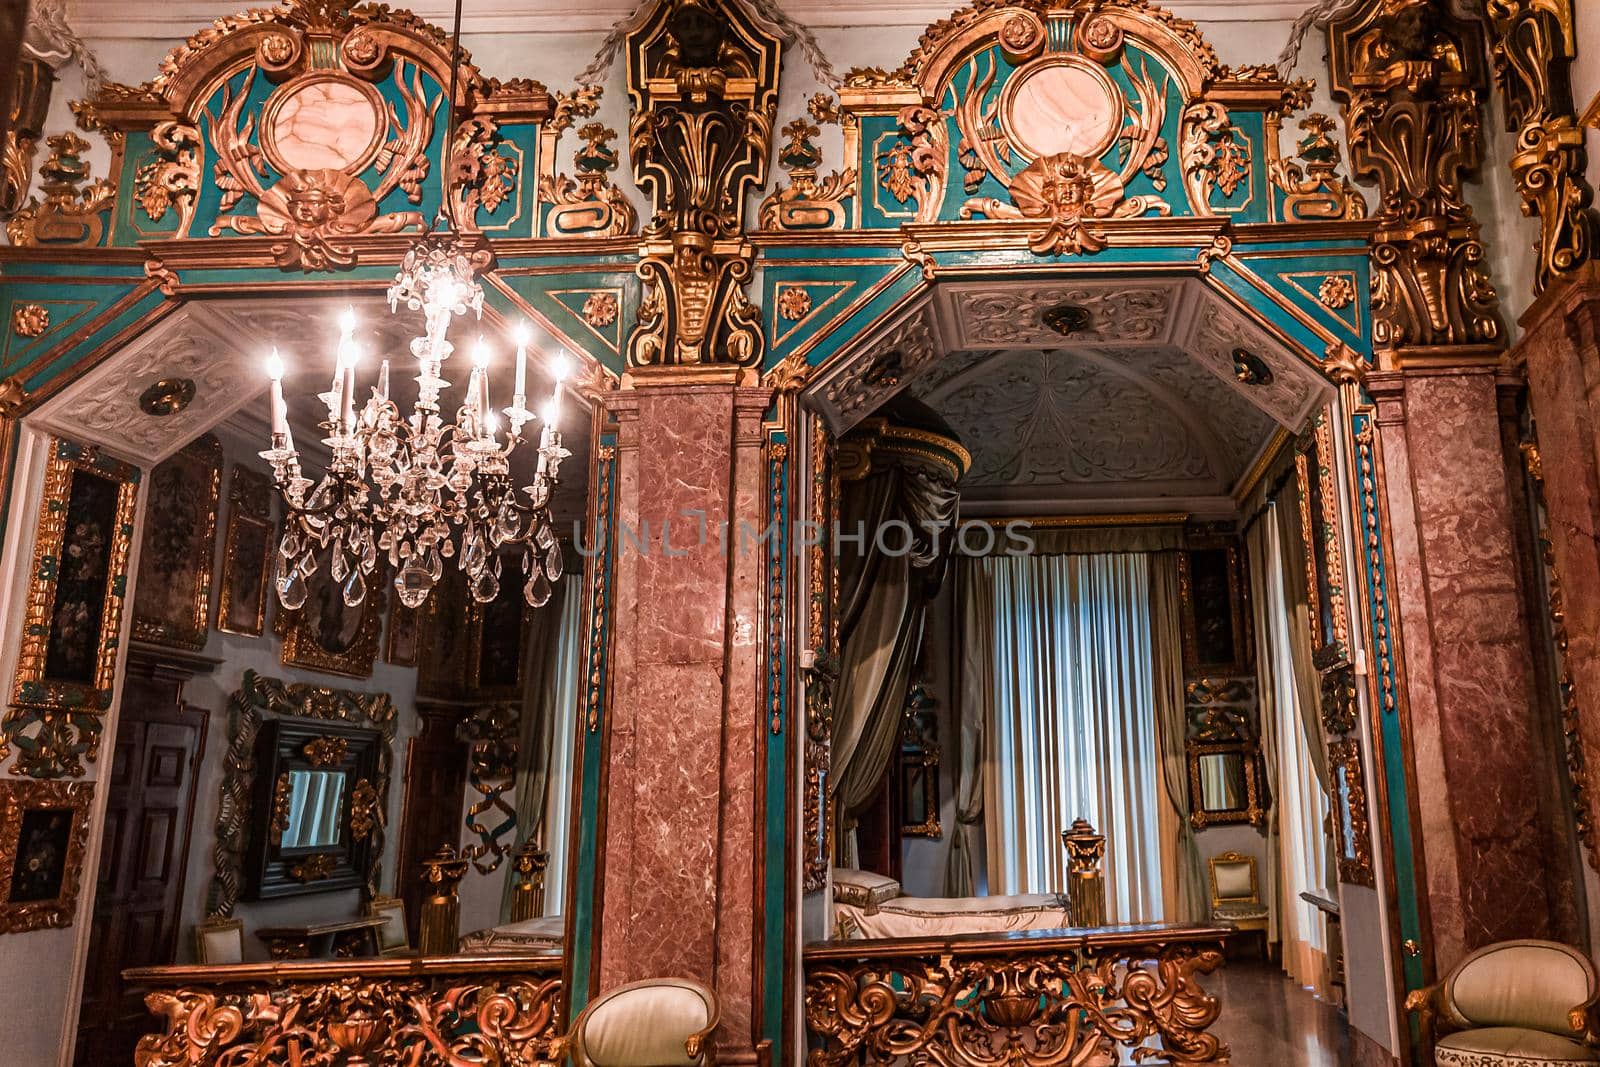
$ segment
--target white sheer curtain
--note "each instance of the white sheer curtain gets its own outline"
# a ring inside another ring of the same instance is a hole
[[[1272,904],[1285,972],[1297,982],[1322,992],[1327,948],[1323,923],[1316,910],[1300,898],[1301,891],[1327,892],[1327,854],[1324,825],[1328,807],[1306,723],[1309,692],[1298,675],[1306,668],[1298,664],[1292,627],[1296,626],[1296,605],[1290,600],[1285,571],[1300,558],[1287,552],[1277,509],[1293,505],[1274,502],[1246,532],[1255,607],[1263,753],[1275,799],[1270,821],[1267,900]]]
[[[1151,642],[1149,560],[1142,554],[1004,557],[981,561],[993,580],[995,693],[983,774],[990,891],[997,894],[1064,891],[1066,858],[1058,835],[1078,816],[1087,817],[1108,840],[1105,868],[1109,922],[1158,921],[1164,915],[1159,822],[1159,766]]]
[[[548,916],[559,915],[563,909],[568,868],[572,786],[575,741],[580,715],[580,684],[583,678],[582,651],[584,642],[583,613],[583,591],[580,574],[565,577],[566,589],[563,598],[554,676],[550,681],[552,706],[557,710],[552,737],[542,843],[549,854],[547,871],[544,914]]]

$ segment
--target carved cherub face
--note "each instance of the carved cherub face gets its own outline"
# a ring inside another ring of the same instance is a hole
[[[679,60],[686,67],[713,67],[717,65],[723,36],[723,27],[717,16],[696,3],[685,3],[670,18],[669,31],[678,48]]]
[[[1075,157],[1063,156],[1052,167],[1046,193],[1051,202],[1063,208],[1081,208],[1091,200],[1093,192],[1093,182],[1086,168]]]
[[[336,191],[325,188],[321,183],[310,181],[293,181],[285,179],[285,212],[295,225],[302,228],[320,228],[343,216],[345,206],[344,197]]]

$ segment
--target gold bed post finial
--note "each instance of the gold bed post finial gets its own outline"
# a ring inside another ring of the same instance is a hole
[[[423,956],[456,954],[459,937],[460,907],[458,888],[468,869],[468,860],[458,857],[455,849],[447,843],[432,857],[422,861],[423,877],[428,892],[421,909],[419,947]]]
[[[550,853],[540,848],[537,839],[529,838],[518,851],[514,860],[515,882],[512,895],[511,922],[523,922],[540,917],[543,913],[545,890],[545,879]]]
[[[1068,855],[1068,898],[1072,920],[1076,926],[1089,927],[1103,926],[1106,922],[1106,898],[1103,868],[1106,840],[1086,819],[1078,817],[1069,829],[1061,832],[1062,841]]]

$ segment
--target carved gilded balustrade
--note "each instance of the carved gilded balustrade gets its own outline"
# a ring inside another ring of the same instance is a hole
[[[1230,1049],[1207,1030],[1221,1014],[1221,1002],[1203,991],[1196,978],[1221,966],[1225,928],[1175,924],[1153,924],[1058,931],[813,943],[805,949],[805,1020],[809,1035],[808,1067],[894,1062],[980,1067],[1004,1063],[1016,1067],[1104,1067],[1125,1062],[1230,1063]]]
[[[151,989],[145,1004],[166,1020],[166,1032],[142,1037],[134,1057],[136,1067],[204,1067],[251,1063],[396,1065],[400,1067],[440,1067],[487,1063],[533,1067],[562,1063],[566,1052],[559,1028],[563,1013],[562,958],[475,956],[403,958],[149,968],[126,972],[130,984]]]

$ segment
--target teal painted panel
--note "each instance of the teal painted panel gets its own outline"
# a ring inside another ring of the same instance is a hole
[[[1383,538],[1380,533],[1382,508],[1373,452],[1374,427],[1370,413],[1352,415],[1351,430],[1354,441],[1358,491],[1357,510],[1361,525],[1362,565],[1366,579],[1367,611],[1370,627],[1372,662],[1377,684],[1382,773],[1387,788],[1388,828],[1392,849],[1387,861],[1394,875],[1400,938],[1423,942],[1406,769],[1408,763],[1401,732],[1396,695],[1401,691],[1390,628],[1390,591]],[[1421,958],[1405,956],[1403,964],[1406,989],[1418,989],[1425,983]]]
[[[1363,253],[1328,253],[1293,256],[1251,256],[1251,248],[1235,248],[1238,258],[1287,302],[1318,321],[1358,352],[1369,355],[1371,339],[1370,284],[1370,259]]]
[[[162,304],[164,299],[159,290],[153,290],[98,327],[71,349],[64,351],[46,365],[37,369],[24,380],[24,388],[32,393],[48,383],[64,370],[73,366],[87,353],[107,341],[142,317],[152,312]]]
[[[777,530],[768,547],[768,586],[781,591],[775,606],[769,596],[767,706],[758,717],[758,722],[770,721],[764,731],[766,752],[763,928],[763,1008],[764,1034],[776,1049],[781,1048],[785,1008],[785,935],[788,900],[787,850],[788,842],[789,750],[794,726],[789,699],[791,674],[784,633],[790,611],[791,568],[794,554],[790,549],[792,456],[768,462],[768,524]],[[771,438],[774,443],[786,443],[786,434],[778,433]]]
[[[768,341],[763,368],[774,367],[791,353],[833,325],[861,301],[871,299],[872,290],[892,272],[906,265],[898,256],[869,263],[785,265],[775,262],[764,263],[761,300]]]
[[[178,206],[152,201],[152,211],[147,212],[138,194],[138,177],[141,170],[158,165],[164,157],[156,149],[148,131],[132,130],[126,133],[124,161],[119,179],[119,193],[113,215],[113,229],[108,244],[121,247],[130,247],[142,240],[172,236],[178,230],[180,215]],[[152,212],[161,216],[157,220],[150,217]]]
[[[585,720],[581,741],[582,755],[580,796],[574,818],[578,831],[578,849],[574,868],[569,951],[572,981],[568,996],[569,1018],[575,1018],[587,1003],[593,958],[595,906],[598,889],[596,878],[603,740],[607,726],[605,717],[609,672],[610,611],[589,605],[599,627],[591,631],[583,707],[597,709],[593,728]],[[596,498],[607,505],[598,515],[589,550],[595,554],[593,562],[597,572],[593,587],[607,609],[612,602],[615,553],[614,524],[615,520],[616,434],[602,433],[599,441],[601,450],[612,450],[609,459],[603,454],[596,460]]]
[[[500,157],[505,170],[497,179],[507,189],[504,199],[494,204],[492,211],[481,202],[475,215],[475,223],[490,238],[537,236],[540,231],[536,208],[539,167],[538,139],[539,126],[533,122],[500,125],[493,153]]]
[[[862,192],[861,227],[865,229],[892,229],[915,219],[916,205],[910,194],[910,177],[906,171],[910,164],[910,144],[900,133],[896,116],[865,116],[860,121],[861,138],[860,183]]]
[[[1249,306],[1260,311],[1288,338],[1320,361],[1326,356],[1327,341],[1285,308],[1265,298],[1256,285],[1224,261],[1212,263],[1209,276],[1212,282],[1233,293]],[[1341,338],[1363,358],[1371,360],[1370,338],[1355,334],[1324,308],[1321,312],[1305,309],[1322,325]],[[1300,308],[1304,301],[1280,275],[1261,279],[1274,292],[1281,293],[1284,300]],[[1331,265],[1336,262],[1342,265],[1348,261],[1329,256],[1319,261]],[[1364,302],[1367,298],[1364,284],[1359,284],[1357,300]],[[1370,314],[1364,310],[1365,320],[1370,322]]]
[[[63,273],[58,279],[40,280],[53,271],[44,271],[45,264],[17,265],[14,270],[27,270],[31,276],[0,281],[0,320],[6,325],[0,340],[0,376],[9,375],[46,353],[131,294],[145,280],[141,272],[136,278],[126,276],[127,266],[121,266],[122,277],[106,271],[79,271],[72,265],[50,265]],[[36,304],[45,308],[49,315],[49,325],[42,335],[32,338],[18,336],[10,326],[13,314],[19,305]],[[109,330],[102,328],[76,346],[79,352],[97,343]],[[130,321],[142,311],[133,311],[120,317],[118,323]],[[158,293],[155,299],[140,305],[145,308],[161,301]],[[121,327],[114,323],[111,331]]]
[[[501,281],[547,321],[549,325],[571,344],[619,375],[624,370],[627,329],[635,320],[643,286],[630,266],[627,270],[593,271],[550,274],[500,276]],[[513,319],[521,313],[496,288],[488,287],[486,300]]]

